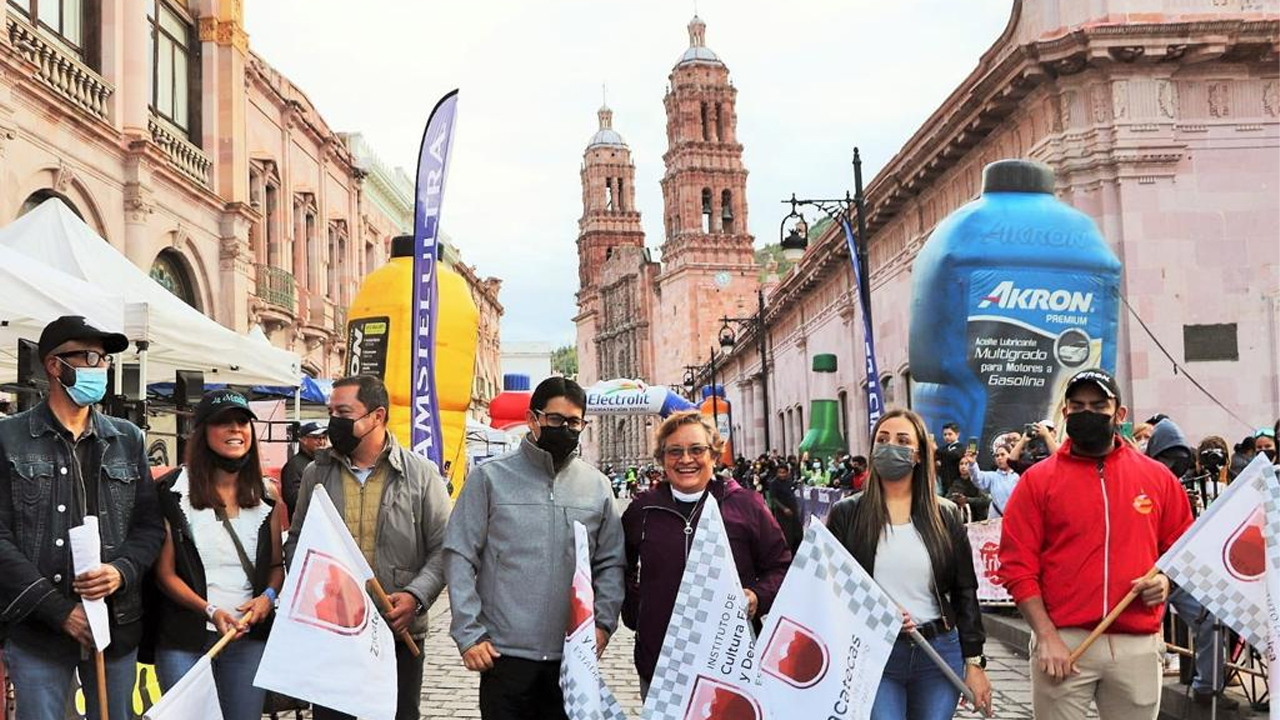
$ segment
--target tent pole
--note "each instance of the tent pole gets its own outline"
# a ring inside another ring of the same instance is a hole
[[[295,389],[293,401],[293,420],[296,422],[300,422],[301,412],[301,387],[300,385]]]

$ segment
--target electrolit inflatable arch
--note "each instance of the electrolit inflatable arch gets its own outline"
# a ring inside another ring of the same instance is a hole
[[[602,380],[585,390],[587,397],[587,414],[592,415],[628,415],[655,414],[665,417],[675,412],[699,408],[665,386],[650,386],[638,380],[625,379]]]
[[[373,374],[382,378],[387,387],[391,402],[389,428],[402,445],[409,444],[411,415],[411,356],[414,340],[412,329],[413,236],[394,237],[390,262],[366,277],[348,311],[346,375]],[[435,368],[438,407],[444,442],[442,456],[456,497],[465,480],[467,457],[465,446],[466,410],[470,404],[479,324],[479,313],[463,277],[440,263],[437,267],[438,312]]]

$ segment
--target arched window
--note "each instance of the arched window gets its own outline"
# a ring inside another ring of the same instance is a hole
[[[886,408],[896,407],[896,385],[894,381],[894,377],[889,374],[881,378],[881,388]]]
[[[612,211],[614,208],[614,197],[613,178],[606,178],[605,189],[605,211]]]
[[[721,195],[721,231],[725,233],[733,233],[734,218],[732,202],[733,200],[731,191],[725,188]]]
[[[702,233],[710,233],[712,225],[712,191],[708,188],[702,189]]]
[[[23,203],[19,210],[18,217],[22,216],[44,203],[47,199],[56,198],[60,200],[78,217],[84,221],[84,216],[76,205],[68,197],[50,189],[42,189],[31,194]]]
[[[701,113],[701,119],[702,139],[706,141],[710,140],[710,122],[707,102],[702,102],[700,107]]]
[[[171,293],[198,311],[199,307],[194,284],[187,269],[186,262],[178,251],[173,249],[165,249],[159,253],[153,263],[149,273],[151,278]]]
[[[726,140],[724,132],[723,113],[723,107],[721,103],[716,103],[715,108],[715,117],[716,139],[720,142],[725,142]]]

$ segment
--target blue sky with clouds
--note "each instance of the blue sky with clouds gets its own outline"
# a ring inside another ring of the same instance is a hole
[[[301,86],[335,130],[362,132],[385,162],[413,171],[423,126],[437,98],[455,86],[461,89],[458,125],[441,224],[480,274],[502,277],[503,339],[572,343],[577,278],[576,235],[581,208],[580,165],[585,144],[596,129],[602,82],[606,84],[615,127],[631,146],[636,167],[636,196],[649,246],[656,248],[662,239],[661,157],[666,148],[663,98],[670,69],[687,46],[692,2],[592,0],[428,0],[253,0],[245,5],[252,48]],[[971,70],[1007,24],[1013,0],[790,0],[700,0],[697,11],[707,24],[707,45],[727,63],[738,92],[739,137],[748,171],[749,226],[759,245],[776,241],[783,199],[791,194],[832,197],[852,188],[851,153],[855,144],[861,148],[866,183]]]

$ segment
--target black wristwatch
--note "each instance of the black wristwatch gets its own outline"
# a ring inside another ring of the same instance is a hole
[[[979,656],[968,657],[964,658],[965,664],[978,667],[985,670],[988,663],[986,655],[977,655]]]

